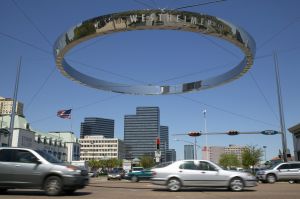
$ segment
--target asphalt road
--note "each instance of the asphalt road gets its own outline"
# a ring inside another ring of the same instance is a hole
[[[198,188],[186,188],[179,192],[170,192],[163,187],[154,185],[146,181],[142,182],[134,183],[125,180],[119,181],[108,181],[104,178],[93,178],[90,183],[86,188],[77,191],[72,195],[63,195],[64,199],[112,199],[157,199],[161,198],[166,199],[217,199],[221,198],[224,199],[295,199],[300,198],[300,184],[290,184],[286,182],[282,182],[273,184],[260,184],[256,187],[246,189],[242,192],[231,192],[224,189]],[[1,199],[35,199],[51,198],[44,194],[44,192],[40,190],[9,190],[6,195],[0,195]]]

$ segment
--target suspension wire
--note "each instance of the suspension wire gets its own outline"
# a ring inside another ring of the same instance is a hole
[[[135,2],[139,4],[143,5],[148,8],[157,9],[151,5],[138,0],[132,0]]]
[[[1,35],[15,41],[17,41],[21,43],[31,47],[35,49],[48,55],[53,53],[51,52],[46,50],[35,45],[25,41],[13,36],[7,34],[2,32],[0,32],[0,36]]]
[[[296,46],[298,47],[294,47],[287,49],[277,51],[277,54],[282,54],[295,51],[299,50],[300,46]],[[273,58],[273,54],[271,53],[269,54],[267,54],[259,56],[254,59],[258,60],[256,59],[262,59],[267,57],[271,57],[272,56]]]
[[[222,112],[226,113],[246,119],[260,123],[270,126],[274,127],[277,125],[273,124],[259,120],[258,119],[247,116],[237,113],[235,113],[231,111],[212,105],[202,102],[199,101],[182,95],[178,95],[176,96],[181,97],[188,100],[198,104],[204,105],[208,107],[213,108],[213,109],[218,110]]]
[[[151,0],[151,1],[154,6],[154,7],[158,8],[158,5],[155,0]]]
[[[37,96],[42,90],[43,89],[50,78],[51,76],[52,78],[52,76],[56,70],[56,69],[55,65],[45,80],[34,95],[33,95],[27,104],[26,107],[25,111],[27,111],[32,103],[35,99]]]
[[[224,64],[224,65],[212,67],[196,72],[189,73],[179,76],[171,78],[157,82],[156,84],[158,84],[174,80],[183,78],[196,75],[202,73],[208,72],[219,69],[219,68],[223,68],[227,66],[228,65],[230,64]]]
[[[81,47],[71,51],[72,52],[68,52],[67,56],[74,55],[72,54],[77,53],[82,50],[92,46],[96,44],[100,41],[102,41],[102,40],[107,38],[108,36],[109,35],[104,35],[106,36],[101,37],[89,44],[85,45]]]
[[[99,68],[83,63],[82,62],[71,59],[67,59],[70,61],[74,63],[76,63],[92,69],[100,71],[113,75],[126,79],[139,83],[142,83],[147,84],[146,82],[139,80],[123,75],[109,71],[108,71],[104,69]]]
[[[228,0],[215,0],[217,1],[213,1],[202,3],[191,5],[184,6],[172,9],[175,10],[180,10],[181,9],[195,7],[205,5],[217,3],[223,2]]]
[[[72,111],[80,110],[81,109],[85,108],[89,106],[95,105],[95,104],[111,100],[111,99],[122,96],[121,94],[117,94],[117,95],[112,96],[96,101],[92,103],[87,104],[85,105],[73,108],[72,107]],[[57,117],[56,113],[55,115],[50,115],[40,119],[36,120],[32,122],[31,121],[31,125],[33,123],[37,123],[47,120]]]
[[[259,50],[275,38],[279,35],[286,30],[295,23],[298,22],[299,22],[300,17],[297,17],[295,18],[289,23],[281,29],[273,34],[270,38],[264,41],[258,48],[258,50]]]
[[[170,0],[169,3],[170,4],[167,4],[166,8],[168,9],[173,6],[173,4],[178,0]]]
[[[278,115],[276,114],[271,105],[267,99],[258,83],[254,77],[251,71],[249,71],[250,76],[254,82],[259,91],[262,96],[263,96],[264,100],[270,109],[273,113],[277,120],[279,121]]]
[[[35,30],[39,32],[39,33],[46,42],[52,47],[52,45],[48,38],[45,35],[38,27],[33,21],[25,12],[16,2],[15,0],[12,0],[13,3],[17,8],[30,23],[35,29]]]

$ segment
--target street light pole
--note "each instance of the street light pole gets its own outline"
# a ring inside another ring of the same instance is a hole
[[[267,146],[263,146],[264,150],[265,159],[265,163],[267,161],[266,154],[266,150]]]
[[[10,131],[8,139],[8,146],[12,146],[12,141],[14,126],[14,122],[16,111],[16,105],[18,92],[19,80],[21,67],[21,63],[22,57],[20,57],[19,63],[17,68],[17,72],[15,85],[14,92],[13,102],[11,115],[10,124],[10,128],[9,132]]]
[[[207,161],[208,159],[208,146],[207,141],[208,143],[207,138],[207,128],[206,113],[206,108],[203,112],[204,118],[204,128],[205,138],[205,142],[206,156]]]
[[[276,77],[277,89],[278,101],[279,109],[280,119],[280,123],[282,135],[282,142],[283,158],[284,162],[287,162],[287,143],[286,134],[285,123],[283,109],[282,99],[281,88],[280,80],[279,71],[278,61],[276,52],[274,52],[274,57],[275,67]]]

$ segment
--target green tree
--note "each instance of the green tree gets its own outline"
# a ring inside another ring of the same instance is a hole
[[[240,166],[240,161],[238,160],[238,156],[235,154],[228,154],[223,153],[220,157],[219,164],[225,168],[236,167]]]
[[[243,150],[242,155],[242,164],[244,168],[249,169],[251,166],[254,172],[254,170],[255,165],[257,165],[261,160],[262,155],[263,157],[263,150],[262,148],[258,148],[255,146],[248,146]]]
[[[88,165],[91,170],[91,171],[95,171],[99,169],[100,168],[100,164],[98,160],[93,159],[93,160],[88,161]]]
[[[140,163],[142,167],[146,168],[150,168],[154,166],[155,164],[153,157],[148,155],[143,155],[141,158],[141,159]]]

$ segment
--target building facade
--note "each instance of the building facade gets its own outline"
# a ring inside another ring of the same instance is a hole
[[[190,145],[190,144],[188,145],[184,145],[184,160],[190,160],[194,159],[195,156],[194,155],[195,151],[194,153],[194,145]]]
[[[156,149],[156,139],[160,137],[160,112],[159,107],[136,107],[136,115],[125,115],[124,120],[124,142],[126,146],[126,159],[130,159],[139,158],[145,155],[149,155],[154,157]]]
[[[223,154],[235,154],[240,162],[242,161],[242,153],[245,148],[245,146],[229,145],[228,147],[218,146],[203,147],[202,152],[202,159],[209,160],[218,164],[220,159],[220,156]]]
[[[5,115],[10,115],[12,112],[13,103],[13,99],[9,98],[4,98],[0,96],[0,116]],[[17,102],[16,105],[16,115],[23,116],[23,103],[19,102]]]
[[[114,120],[110,119],[101,118],[95,117],[88,117],[83,120],[85,121],[81,123],[80,136],[80,138],[84,138],[84,136],[91,135],[101,135],[107,138],[114,138]]]
[[[120,159],[124,159],[125,154],[123,141],[120,140],[116,138],[106,138],[103,136],[92,135],[94,136],[86,136],[83,138],[79,138],[79,142],[81,146],[80,156],[80,160],[88,161],[91,160],[112,159],[113,158]]]
[[[47,134],[54,136],[62,141],[67,149],[67,158],[66,160],[67,162],[78,161],[80,160],[80,145],[79,140],[74,133],[75,132],[67,131],[53,131],[55,132],[50,132]]]
[[[288,130],[293,134],[293,138],[294,152],[294,158],[296,161],[300,161],[300,123],[296,125],[289,128]]]
[[[169,149],[169,130],[168,126],[160,126],[160,142],[161,158],[161,162],[166,162],[167,160],[167,156],[166,158],[167,152]]]
[[[167,150],[166,158],[166,162],[172,162],[176,161],[176,153],[175,149],[171,149]]]

